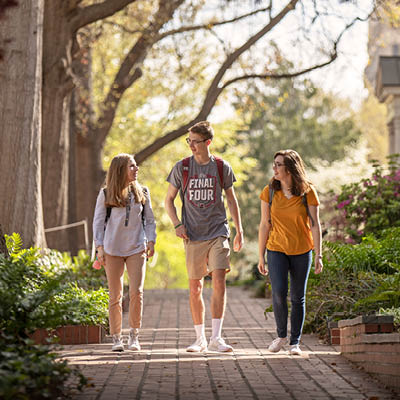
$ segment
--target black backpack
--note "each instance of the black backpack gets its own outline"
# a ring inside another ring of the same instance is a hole
[[[104,230],[106,229],[106,225],[111,215],[111,212],[113,207],[109,206],[107,207],[106,208],[106,214],[104,224]],[[142,213],[142,223],[144,227],[145,225],[144,210],[144,206],[143,204]],[[147,195],[148,193],[148,191],[146,187],[142,187],[144,194]],[[103,188],[103,190],[105,198],[106,198],[106,188]]]

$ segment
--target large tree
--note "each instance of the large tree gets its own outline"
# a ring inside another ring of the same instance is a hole
[[[41,139],[41,115],[42,55],[43,0],[33,0],[20,3],[19,7],[14,7],[8,10],[0,25],[0,35],[3,47],[3,60],[0,64],[0,124],[2,131],[0,137],[0,179],[2,186],[2,191],[0,207],[0,222],[4,233],[20,232],[25,245],[45,246],[41,193],[41,161],[40,157]]]
[[[75,189],[70,187],[71,180],[81,182],[80,187],[87,191],[87,204],[92,204],[94,188],[98,183],[102,173],[100,160],[105,138],[113,122],[115,112],[125,91],[141,77],[143,63],[153,45],[168,36],[181,34],[186,31],[203,29],[210,30],[219,23],[216,19],[197,26],[185,26],[186,18],[179,19],[181,26],[176,26],[176,21],[173,17],[175,11],[183,4],[201,4],[205,1],[163,0],[152,2],[144,0],[105,0],[101,1],[81,0],[45,0],[43,43],[43,61],[42,116],[43,120],[42,165],[43,205],[46,228],[62,225],[68,222],[69,193]],[[154,10],[144,17],[138,13],[138,20],[143,27],[123,59],[94,124],[92,137],[74,137],[74,143],[83,143],[78,152],[71,148],[70,114],[71,104],[71,92],[76,83],[73,64],[79,51],[77,36],[78,31],[91,24],[109,17],[131,4],[137,4],[143,9],[150,7]],[[264,24],[259,30],[243,40],[242,45],[228,46],[226,52],[221,52],[222,57],[215,61],[215,74],[209,78],[209,85],[193,118],[181,123],[169,132],[148,145],[137,154],[138,161],[142,162],[164,146],[184,134],[189,125],[199,120],[207,118],[221,94],[225,89],[246,79],[277,77],[273,72],[247,69],[244,74],[235,74],[235,66],[254,45],[271,32],[297,8],[305,9],[307,4],[314,8],[313,12],[316,18],[323,16],[326,10],[314,1],[289,0],[280,7],[271,2],[266,2]],[[323,60],[293,70],[286,76],[295,76],[331,62],[337,57],[337,44],[342,36],[340,31],[332,40]],[[74,153],[79,166],[76,180],[70,173],[71,160],[68,158]],[[60,247],[67,242],[67,234],[58,236],[58,240],[50,243],[51,246]],[[78,173],[83,169],[93,171],[93,176],[87,175],[80,180]],[[225,1],[232,7],[243,7],[242,1]],[[170,20],[172,28],[169,32],[164,25]],[[84,146],[90,146],[90,152],[85,151]],[[78,198],[85,198],[85,193],[81,193]],[[88,160],[85,165],[82,160]],[[320,2],[326,4],[331,2]]]

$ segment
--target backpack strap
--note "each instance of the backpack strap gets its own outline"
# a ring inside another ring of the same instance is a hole
[[[306,209],[307,215],[311,221],[313,227],[314,225],[314,221],[310,213],[307,200],[306,194],[305,192],[302,196],[302,202]]]
[[[223,166],[223,162],[222,158],[215,156],[214,157],[215,159],[217,164],[218,172],[220,180],[220,185],[222,190],[224,187],[224,183]]]
[[[145,205],[143,203],[142,205],[142,211],[141,215],[142,219],[142,224],[144,228],[146,224],[145,221],[144,209]],[[142,186],[142,189],[145,195],[147,196],[148,194],[148,190],[147,188]]]
[[[106,214],[104,224],[104,230],[106,229],[106,225],[110,217],[112,209],[112,207],[108,206],[106,208]],[[103,190],[105,198],[106,198],[106,188],[103,188]]]
[[[188,157],[182,160],[182,191],[183,195],[185,193],[188,182],[189,169],[190,157]]]
[[[269,188],[269,224],[272,225],[271,220],[271,210],[272,202],[274,194],[274,190],[270,185]]]
[[[106,229],[106,225],[111,215],[112,207],[108,207],[110,206],[106,207],[106,215],[104,223],[104,230]],[[141,216],[142,220],[143,227],[145,225],[144,206],[143,204]],[[146,187],[142,187],[142,189],[145,195],[148,195],[148,190]],[[104,195],[106,198],[106,188],[103,189]]]

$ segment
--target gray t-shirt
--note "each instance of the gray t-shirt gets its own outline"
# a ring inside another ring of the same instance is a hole
[[[182,210],[182,221],[187,231],[190,240],[195,241],[209,240],[221,236],[229,237],[229,228],[222,194],[222,190],[216,161],[213,155],[211,157],[210,162],[205,165],[201,165],[196,162],[193,156],[190,157],[187,185],[182,201],[183,205]],[[183,174],[182,159],[173,168],[166,180],[179,190],[182,198]],[[228,162],[223,161],[223,185],[225,190],[229,189],[236,180],[232,169]]]

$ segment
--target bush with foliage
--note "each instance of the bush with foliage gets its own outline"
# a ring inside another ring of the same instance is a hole
[[[51,352],[48,346],[34,346],[31,340],[27,339],[22,342],[14,343],[15,336],[5,335],[4,332],[0,334],[0,398],[6,400],[25,400],[48,399],[64,398],[70,394],[72,390],[76,389],[80,390],[87,384],[87,380],[80,372],[78,368],[72,368],[68,367],[67,362],[57,360],[57,355]],[[67,384],[73,376],[76,385]]]
[[[97,290],[86,290],[80,287],[75,283],[68,283],[62,292],[55,295],[50,304],[50,301],[44,303],[38,308],[37,313],[44,316],[48,314],[50,310],[54,310],[52,321],[47,321],[47,325],[42,327],[50,328],[54,328],[58,326],[69,325],[101,325],[108,328],[108,293],[105,289],[101,288]],[[42,318],[43,322],[47,318]]]
[[[65,397],[74,389],[81,390],[87,381],[78,368],[68,368],[66,361],[59,361],[56,354],[52,353],[49,346],[36,346],[28,336],[38,327],[54,327],[56,321],[63,317],[66,307],[60,307],[55,300],[58,296],[62,296],[64,291],[63,273],[48,270],[44,267],[42,257],[38,249],[22,249],[22,241],[18,234],[6,237],[7,245],[10,254],[9,259],[0,253],[0,331],[0,399],[19,399],[24,400]],[[74,384],[70,384],[72,376]]]
[[[90,255],[84,250],[80,250],[76,256],[72,257],[67,253],[62,253],[56,250],[48,249],[42,250],[42,254],[38,262],[48,273],[57,276],[62,274],[64,281],[76,283],[80,288],[88,289],[107,288],[107,281],[105,272],[103,268],[99,270],[92,268],[93,261],[91,259]]]
[[[47,266],[49,260],[48,256],[43,257],[37,248],[20,249],[20,239],[18,234],[8,238],[10,253],[10,259],[0,255],[0,296],[2,300],[0,307],[0,330],[4,330],[21,338],[25,338],[37,328],[55,328],[62,325],[71,324],[95,324],[108,325],[108,299],[107,292],[103,289],[86,291],[78,286],[69,282],[68,276],[69,272],[62,268],[56,263]],[[55,258],[53,254],[52,258],[53,262]]]
[[[330,243],[324,242],[324,272],[318,275],[310,274],[307,290],[307,310],[304,331],[312,331],[325,334],[328,320],[336,320],[354,317],[361,314],[376,314],[383,312],[387,314],[387,310],[391,309],[395,315],[400,313],[400,228],[391,228],[381,232],[381,238],[376,238],[371,235],[366,237],[358,244]]]
[[[393,155],[389,157],[389,171],[385,172],[383,166],[376,162],[373,164],[374,170],[373,174],[371,178],[363,179],[359,182],[354,183],[342,186],[342,191],[336,200],[338,201],[337,208],[344,213],[347,223],[344,229],[349,236],[350,241],[359,242],[363,236],[371,233],[377,235],[381,230],[395,226],[400,226],[400,168],[399,155]]]

